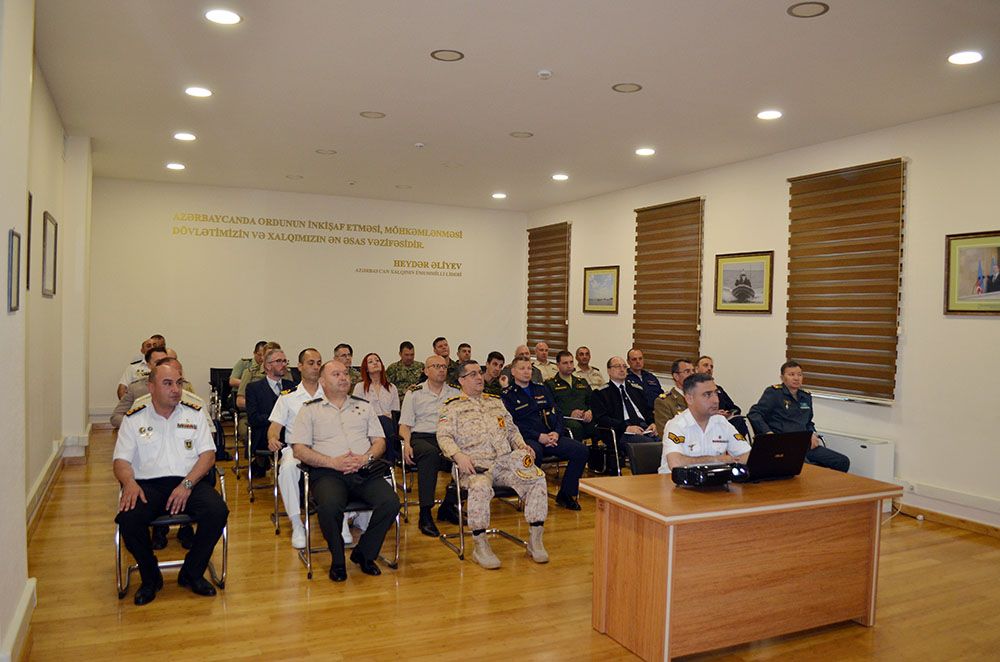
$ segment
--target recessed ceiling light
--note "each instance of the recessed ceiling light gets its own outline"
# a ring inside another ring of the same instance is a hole
[[[642,85],[635,83],[618,83],[612,86],[613,90],[620,93],[634,93],[639,91],[642,89]]]
[[[642,147],[644,148],[639,148],[635,150],[635,154],[641,156],[650,156],[655,154],[655,149],[648,147]]]
[[[232,11],[224,9],[213,9],[205,12],[205,18],[214,23],[225,25],[232,25],[240,23],[242,19],[240,15]]]
[[[337,151],[333,149],[317,149],[314,151],[318,154],[325,155],[333,155],[337,153]]]
[[[299,180],[303,179],[303,175],[293,174],[288,174],[287,173],[286,178],[290,180]]]
[[[552,175],[552,179],[556,181],[565,181],[569,179],[569,175],[562,173],[557,173]]]
[[[503,192],[496,192],[492,194],[492,198],[495,199],[500,200],[505,199],[507,198],[507,194]]]
[[[768,109],[757,113],[757,118],[764,120],[774,120],[778,119],[782,117],[782,112],[778,110],[774,109]]]
[[[412,189],[412,185],[402,184],[398,184],[394,186],[397,189]]]
[[[173,136],[176,140],[183,141],[192,141],[196,140],[196,136],[192,133],[186,132],[176,132]]]
[[[963,51],[961,52],[957,52],[948,57],[948,61],[953,64],[960,65],[974,64],[980,62],[983,58],[982,54],[976,51]]]
[[[208,97],[212,96],[212,91],[206,88],[193,86],[185,89],[185,93],[190,96],[197,97]]]
[[[452,62],[464,59],[465,55],[460,51],[449,49],[440,49],[431,52],[430,55],[433,59],[448,62]]]
[[[362,111],[360,114],[362,117],[370,119],[380,119],[386,117],[386,114],[381,112],[375,111]]]
[[[534,135],[532,132],[524,131],[514,131],[509,134],[512,138],[525,139],[530,138]]]
[[[185,165],[181,163],[172,162],[165,165],[167,169],[176,171],[180,171],[185,169]]]
[[[823,2],[811,1],[799,2],[788,7],[787,12],[791,16],[801,18],[813,18],[821,16],[827,13],[830,9],[829,5]]]

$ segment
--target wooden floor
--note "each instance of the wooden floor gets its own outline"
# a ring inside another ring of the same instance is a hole
[[[515,545],[499,540],[493,545],[504,566],[498,571],[485,571],[470,560],[461,562],[437,540],[419,535],[414,519],[404,527],[400,569],[369,578],[349,564],[349,581],[338,585],[327,580],[328,555],[318,555],[319,571],[310,582],[290,546],[287,526],[277,538],[269,522],[270,502],[265,496],[251,506],[246,498],[244,482],[227,477],[230,517],[230,568],[226,589],[214,598],[198,597],[176,586],[175,571],[166,571],[166,585],[152,604],[137,609],[132,602],[135,584],[124,601],[116,599],[112,540],[117,487],[109,467],[113,439],[109,430],[92,434],[88,465],[64,466],[29,544],[29,575],[37,578],[38,603],[32,620],[30,660],[171,658],[197,660],[266,659],[546,659],[636,659],[626,650],[590,628],[594,500],[582,496],[580,514],[552,507],[545,528],[550,564],[535,565]],[[899,515],[883,527],[877,626],[871,629],[847,623],[689,658],[703,660],[1000,660],[1000,540]],[[526,536],[524,518],[507,507],[494,505],[494,523]],[[731,613],[718,615],[721,628],[754,605],[733,605]],[[172,535],[170,545],[161,555],[180,549]]]

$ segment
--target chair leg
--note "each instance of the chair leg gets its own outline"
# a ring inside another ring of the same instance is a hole
[[[305,520],[306,545],[305,550],[307,574],[307,578],[311,580],[313,575],[312,568],[312,561],[311,554],[312,550],[311,541],[311,529],[309,512],[310,494],[310,482],[307,475],[304,486],[305,504],[303,509]]]
[[[272,516],[275,529],[275,536],[280,535],[279,499],[279,492],[277,480],[278,478],[280,458],[280,451],[274,451],[272,471],[273,505],[273,514]]]
[[[122,563],[121,540],[120,528],[116,524],[115,531],[114,540],[116,556],[116,574],[118,597],[120,599],[124,598],[127,593],[128,587],[128,579],[131,577],[129,572],[123,581]]]

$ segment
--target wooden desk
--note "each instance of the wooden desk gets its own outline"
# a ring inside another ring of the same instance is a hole
[[[581,480],[581,490],[597,498],[592,625],[646,660],[664,659],[733,645],[851,619],[869,627],[874,624],[878,564],[881,500],[902,495],[902,489],[895,485],[807,465],[798,478],[754,484],[732,484],[729,489],[696,490],[675,487],[668,474],[593,478]]]

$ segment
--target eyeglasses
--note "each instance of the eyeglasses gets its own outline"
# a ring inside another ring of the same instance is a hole
[[[614,368],[624,369],[628,367],[624,364],[610,364],[608,367],[609,369]]]
[[[427,364],[426,367],[431,368],[439,368],[443,369],[447,368],[447,364]]]

